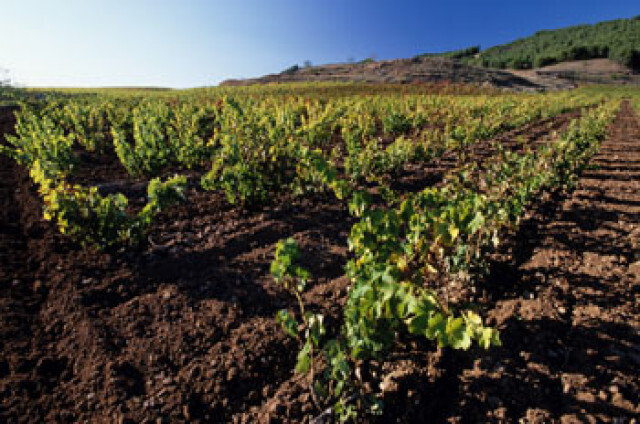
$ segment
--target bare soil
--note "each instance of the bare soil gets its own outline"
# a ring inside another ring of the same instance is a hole
[[[610,130],[610,136],[592,162],[598,167],[583,174],[575,191],[567,196],[556,194],[540,204],[537,209],[522,225],[514,241],[494,264],[494,272],[487,283],[490,293],[486,314],[501,330],[504,347],[484,354],[456,370],[453,382],[457,388],[447,403],[455,406],[445,416],[452,421],[516,421],[522,417],[531,422],[626,422],[640,416],[640,256],[637,245],[640,232],[640,144],[640,121],[626,102]]]
[[[572,86],[565,84],[542,85],[507,71],[470,66],[450,59],[435,57],[425,58],[384,60],[367,63],[353,63],[331,64],[301,68],[295,72],[272,74],[256,78],[223,81],[220,85],[228,85],[232,86],[287,82],[314,82],[331,81],[373,83],[437,83],[442,82],[471,84],[502,88],[520,91],[535,91],[550,88],[567,88]]]
[[[568,85],[585,84],[640,84],[640,75],[636,73],[630,68],[609,59],[588,59],[590,60],[569,61],[530,70],[509,70],[512,74],[526,79],[543,86],[563,83]]]
[[[455,60],[441,57],[424,57],[420,58],[384,60],[360,63],[343,63],[314,66],[299,69],[294,72],[284,72],[246,79],[233,79],[224,81],[220,84],[229,86],[293,82],[313,82],[334,81],[378,84],[383,83],[410,84],[423,83],[446,83],[467,84],[513,91],[537,91],[570,89],[582,84],[640,84],[640,76],[629,68],[608,59],[594,59],[578,61],[570,61],[531,70],[496,69],[467,65]]]
[[[0,422],[298,422],[316,414],[303,381],[292,372],[298,345],[284,334],[272,318],[277,310],[295,304],[269,277],[268,268],[276,240],[293,235],[300,244],[306,265],[314,277],[304,300],[333,320],[339,318],[349,282],[340,276],[347,257],[346,238],[353,222],[343,205],[326,194],[299,199],[283,196],[272,205],[253,212],[228,205],[219,194],[190,189],[190,202],[164,213],[151,233],[149,246],[137,252],[102,252],[78,246],[62,237],[50,223],[41,220],[40,200],[24,169],[0,156],[0,401]],[[501,331],[504,347],[485,352],[435,351],[430,343],[405,340],[379,365],[386,409],[381,422],[433,422],[532,421],[607,421],[638,416],[640,386],[640,252],[637,245],[640,226],[640,122],[626,104],[612,127],[610,136],[593,162],[601,168],[584,173],[574,193],[547,195],[494,256],[490,277],[473,293],[460,287],[460,301],[474,300]],[[533,143],[548,138],[550,133],[568,121],[567,117],[529,126],[522,134]],[[10,132],[13,124],[10,113],[0,114],[1,132]],[[407,184],[422,185],[414,175],[422,170],[407,170]],[[437,179],[449,168],[445,165],[430,174]]]

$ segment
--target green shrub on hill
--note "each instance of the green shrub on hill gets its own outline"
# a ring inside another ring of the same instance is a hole
[[[621,19],[602,22],[592,25],[582,25],[553,30],[539,31],[532,36],[487,49],[474,56],[467,56],[459,58],[468,63],[488,67],[525,69],[533,67],[540,67],[566,61],[599,58],[608,58],[636,70],[640,70],[640,16],[629,19]]]

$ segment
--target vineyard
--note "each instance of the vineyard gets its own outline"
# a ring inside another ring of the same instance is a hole
[[[358,422],[613,421],[640,416],[640,268],[639,233],[640,90],[591,87],[547,93],[516,94],[451,85],[367,85],[333,83],[211,88],[179,91],[79,90],[28,93],[0,111],[2,203],[0,271],[0,418],[12,422]]]

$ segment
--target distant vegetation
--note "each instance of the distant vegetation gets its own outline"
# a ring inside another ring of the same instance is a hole
[[[545,66],[567,61],[600,58],[608,58],[640,72],[640,15],[633,18],[601,22],[593,25],[582,25],[553,30],[539,31],[532,36],[514,41],[510,43],[489,48],[483,51],[477,46],[441,53],[427,53],[416,56],[415,58],[433,57],[444,57],[460,60],[468,64],[494,68],[526,69]]]
[[[556,30],[539,31],[533,36],[517,40],[508,44],[493,47],[481,52],[477,57],[462,58],[467,63],[496,68],[508,68],[523,69],[546,66],[561,62],[573,60],[583,60],[597,58],[608,58],[625,65],[636,70],[640,70],[640,15],[630,19],[624,19],[602,22],[592,25],[579,25]]]
[[[366,64],[375,62],[375,59],[373,57],[370,57],[366,58],[357,62],[359,64]]]
[[[284,74],[293,74],[297,72],[300,68],[301,67],[297,64],[296,64],[287,68],[283,71],[281,72]]]
[[[11,103],[14,101],[16,94],[16,89],[13,88],[11,84],[11,80],[9,77],[9,71],[5,69],[0,67],[0,105]]]
[[[479,44],[460,49],[438,53],[423,53],[413,57],[413,63],[423,63],[425,59],[438,57],[460,61],[468,65],[491,68],[531,69],[568,61],[602,58],[610,59],[634,70],[640,72],[640,15],[633,18],[601,22],[593,25],[580,25],[554,30],[542,30],[529,37],[523,38],[507,44],[495,46],[482,51]],[[288,77],[288,81],[295,80],[294,76],[301,70],[313,67],[312,61],[306,60],[303,65],[295,64],[281,71],[280,74]],[[346,64],[363,65],[376,62],[375,55],[359,60],[349,57]],[[314,75],[332,76],[331,72],[320,66]],[[310,78],[311,73],[305,71],[298,79],[302,81]],[[363,68],[353,68],[363,73]],[[353,75],[357,71],[351,70]]]
[[[440,53],[426,53],[416,56],[416,58],[431,57],[444,57],[454,59],[459,59],[472,58],[480,52],[480,46],[478,45],[462,49],[456,50]]]

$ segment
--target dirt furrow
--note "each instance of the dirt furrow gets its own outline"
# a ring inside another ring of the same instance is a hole
[[[640,248],[640,180],[626,166],[640,160],[640,151],[628,147],[637,147],[640,139],[640,121],[625,102],[599,154],[592,160],[596,168],[583,173],[576,190],[567,197],[550,200],[536,207],[536,213],[521,225],[515,255],[494,264],[494,271],[489,281],[493,300],[486,302],[487,315],[501,330],[504,347],[490,351],[474,360],[473,355],[455,354],[457,366],[456,376],[447,381],[454,389],[446,400],[447,409],[440,419],[456,422],[621,422],[640,416]]]
[[[465,151],[466,155],[465,161],[469,163],[480,163],[497,154],[496,145],[501,145],[505,150],[519,152],[525,147],[534,148],[539,145],[547,143],[552,140],[555,134],[563,132],[572,120],[581,116],[582,110],[575,110],[550,118],[540,119],[499,135],[494,138],[480,141],[472,145]],[[452,151],[446,153],[435,161],[427,163],[413,163],[406,165],[399,175],[392,176],[389,182],[392,189],[401,191],[417,192],[427,187],[441,183],[444,176],[460,166],[457,153]]]
[[[340,276],[347,257],[346,238],[353,222],[345,206],[329,195],[316,195],[301,199],[286,197],[255,212],[229,206],[219,194],[191,190],[189,202],[164,213],[150,235],[151,245],[140,252],[101,252],[76,246],[57,233],[52,225],[42,222],[38,197],[23,170],[18,180],[7,179],[8,186],[19,191],[15,203],[23,227],[16,233],[29,235],[22,240],[25,257],[10,274],[19,279],[18,288],[30,296],[22,303],[18,290],[3,290],[0,295],[11,311],[20,311],[14,304],[32,305],[18,321],[29,327],[8,335],[0,346],[7,365],[0,364],[0,389],[3,394],[1,418],[11,420],[20,416],[26,421],[113,421],[130,419],[137,422],[174,421],[253,421],[259,417],[301,417],[308,409],[308,394],[292,371],[297,346],[281,332],[273,318],[276,310],[295,304],[269,277],[268,268],[276,240],[293,235],[299,243],[313,280],[306,300],[317,310],[337,317],[349,283]],[[566,124],[572,115],[528,127],[524,134],[531,132],[543,137]],[[431,380],[443,372],[433,367],[434,360],[422,354],[420,374],[432,370]],[[389,411],[401,411],[405,401],[391,393]],[[3,309],[3,320],[11,314]]]

